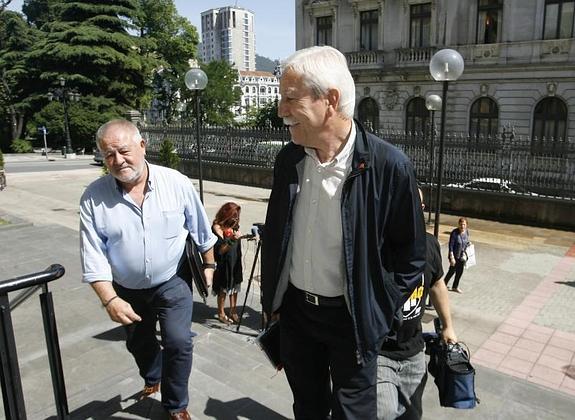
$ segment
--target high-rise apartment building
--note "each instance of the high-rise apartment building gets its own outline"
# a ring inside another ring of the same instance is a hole
[[[252,11],[239,7],[227,6],[204,11],[201,15],[201,30],[202,34],[201,57],[205,63],[216,60],[224,60],[235,66],[240,71],[255,71],[255,46],[254,15]]]

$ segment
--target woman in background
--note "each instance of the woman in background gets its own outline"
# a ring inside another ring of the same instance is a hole
[[[444,279],[446,286],[447,286],[452,276],[455,274],[455,278],[451,291],[462,293],[462,291],[459,287],[459,283],[462,276],[467,258],[465,250],[469,244],[469,233],[467,229],[467,218],[461,217],[458,222],[458,228],[451,231],[449,242],[449,253],[448,257],[450,265],[449,269]]]
[[[217,267],[214,274],[213,285],[213,294],[217,296],[218,316],[219,321],[227,325],[231,323],[238,323],[239,319],[237,312],[237,297],[243,279],[242,256],[241,252],[239,227],[241,207],[237,204],[233,202],[227,202],[218,211],[213,222],[212,229],[217,236],[218,240],[214,248],[215,256]],[[225,311],[225,300],[228,295],[230,304],[229,317]]]

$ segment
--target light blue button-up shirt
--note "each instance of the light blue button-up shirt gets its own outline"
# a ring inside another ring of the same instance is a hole
[[[186,237],[190,232],[200,252],[208,251],[218,239],[211,231],[211,226],[202,204],[190,180],[182,174],[169,168],[148,164],[149,173],[147,189],[141,209],[119,185],[113,176],[109,175],[102,177],[90,184],[82,196],[80,204],[80,239],[83,282],[105,281],[114,281],[125,287],[132,289],[142,289],[156,286],[168,280],[176,273],[178,263],[184,250]]]

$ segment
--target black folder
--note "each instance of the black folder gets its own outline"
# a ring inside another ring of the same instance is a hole
[[[208,287],[203,272],[203,264],[202,259],[195,243],[190,235],[188,235],[186,242],[184,251],[178,272],[178,275],[187,282],[192,291],[194,284],[197,291],[205,302],[208,295]]]
[[[264,353],[274,368],[279,371],[283,368],[280,355],[280,328],[279,321],[273,321],[268,326],[268,327],[257,336],[256,341],[260,348]]]

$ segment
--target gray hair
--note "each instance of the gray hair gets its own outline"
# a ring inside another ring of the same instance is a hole
[[[340,93],[339,105],[337,111],[344,116],[351,119],[354,115],[355,99],[355,84],[352,76],[349,70],[345,56],[335,48],[328,46],[315,46],[299,50],[281,62],[280,67],[282,74],[287,71],[291,70],[303,77],[304,84],[313,91],[314,95],[319,97],[327,94],[329,89],[337,89]]]
[[[127,120],[123,119],[113,119],[100,126],[96,133],[96,142],[97,146],[101,151],[101,143],[107,132],[110,128],[118,126],[122,128],[127,131],[130,135],[130,137],[134,142],[138,143],[143,139],[137,126],[131,122]]]

